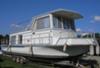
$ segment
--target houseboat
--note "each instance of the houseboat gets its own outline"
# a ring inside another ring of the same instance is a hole
[[[79,38],[77,34],[77,32],[75,26],[75,20],[77,20],[83,18],[83,16],[76,12],[69,10],[62,9],[58,9],[53,11],[52,11],[36,16],[32,18],[32,22],[30,27],[26,27],[24,31],[19,32],[10,34],[10,38],[9,45],[10,46],[2,48],[3,53],[10,54],[25,56],[31,56],[33,58],[35,57],[47,59],[58,59],[56,60],[67,58],[76,56],[84,54],[88,52],[89,52],[89,47],[95,45],[94,40],[93,38]]]

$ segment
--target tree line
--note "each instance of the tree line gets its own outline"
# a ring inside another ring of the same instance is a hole
[[[8,45],[9,43],[9,35],[8,34],[4,35],[0,34],[0,45],[4,44]]]

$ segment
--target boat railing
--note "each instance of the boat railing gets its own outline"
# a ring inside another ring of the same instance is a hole
[[[99,44],[97,40],[96,41],[95,33],[91,32],[77,32],[77,37],[80,38],[92,38],[95,44],[95,45],[99,46]],[[89,42],[88,39],[87,41]]]
[[[94,44],[95,42],[97,46],[98,44],[98,43],[95,37],[95,33],[89,32],[76,32],[76,36],[74,37],[61,37],[62,35],[61,34],[63,33],[60,33],[60,36],[56,42],[56,44],[60,43],[58,42],[65,39],[67,40],[68,39],[85,39],[89,42],[91,42],[87,39],[92,39],[90,40],[94,41]],[[68,41],[67,42],[68,44]]]
[[[91,32],[76,32],[77,34],[77,38],[95,38],[95,33]]]

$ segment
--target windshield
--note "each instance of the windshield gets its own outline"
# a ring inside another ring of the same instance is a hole
[[[50,28],[50,23],[49,16],[41,18],[40,17],[37,21],[37,27],[35,28],[39,29]]]
[[[53,18],[53,24],[54,28],[69,29],[75,30],[74,21],[75,20],[64,18],[65,17],[55,16]]]

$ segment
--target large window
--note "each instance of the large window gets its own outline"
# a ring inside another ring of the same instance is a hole
[[[37,27],[35,28],[40,29],[49,28],[50,27],[50,23],[49,16],[41,18],[40,17],[37,21]]]
[[[66,19],[62,19],[63,21],[63,27],[64,29],[68,29],[68,21]]]
[[[74,20],[67,20],[69,21],[68,24],[68,28],[74,30],[75,30],[75,27]]]
[[[54,28],[62,28],[61,18],[59,17],[55,17],[54,16],[53,21]]]
[[[54,28],[69,29],[75,30],[74,21],[72,19],[68,19],[63,17],[54,16],[53,19],[53,24]]]

